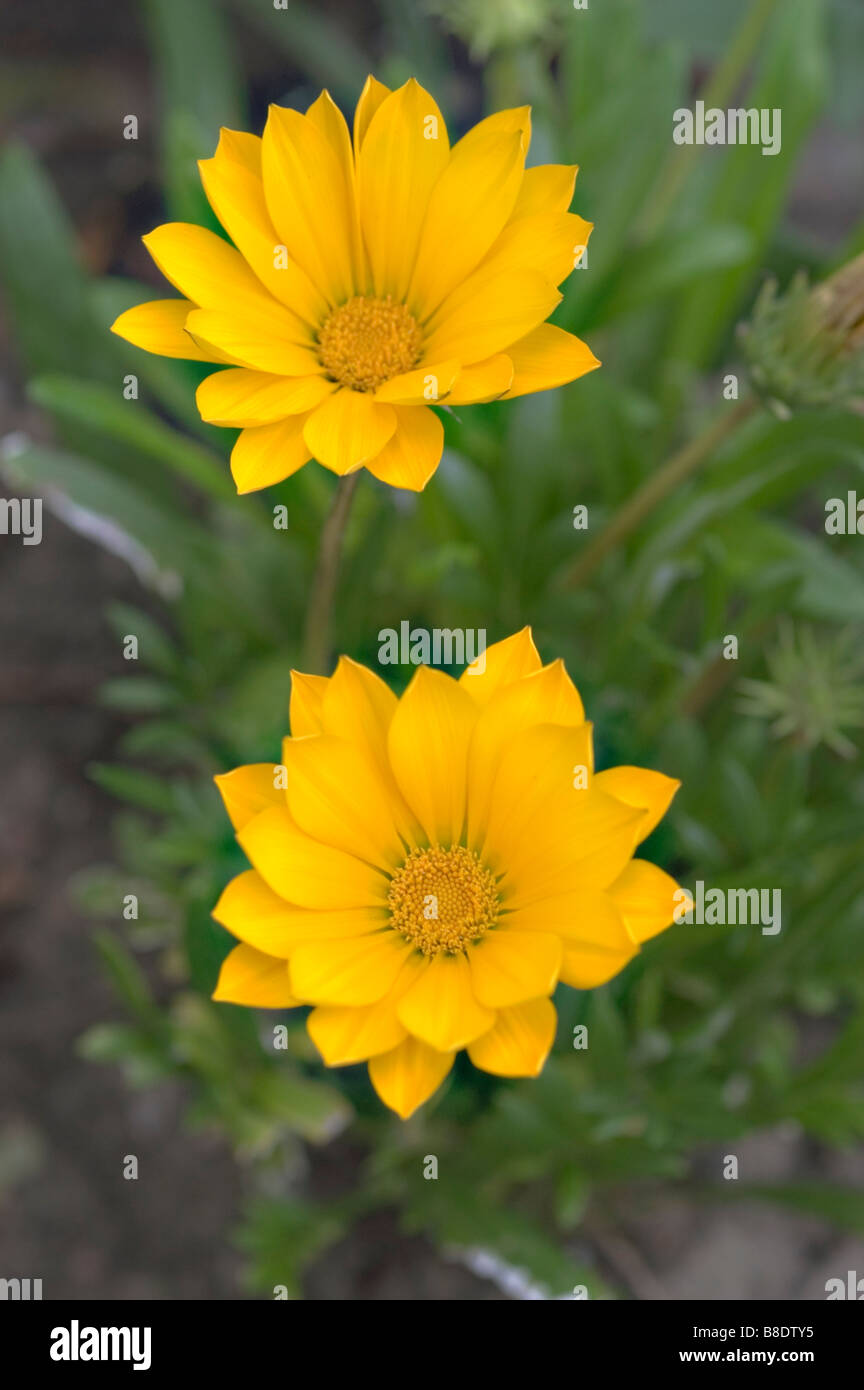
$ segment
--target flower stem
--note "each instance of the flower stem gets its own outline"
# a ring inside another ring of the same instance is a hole
[[[304,644],[304,672],[311,674],[327,674],[331,653],[331,632],[333,605],[338,580],[343,541],[347,522],[360,474],[359,470],[341,478],[334,495],[331,507],[324,524],[306,617]]]
[[[615,515],[610,523],[567,569],[556,587],[567,588],[583,583],[613,549],[632,533],[664,498],[695,471],[737,427],[757,409],[758,399],[749,395],[721,416],[710,426],[676,453],[635,492]]]

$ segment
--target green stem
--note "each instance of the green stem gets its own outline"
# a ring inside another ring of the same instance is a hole
[[[340,479],[322,532],[318,558],[307,610],[304,645],[304,670],[310,674],[327,674],[331,653],[331,633],[333,606],[338,580],[344,534],[353,499],[360,477],[359,470]]]
[[[690,476],[758,407],[757,397],[748,396],[721,416],[709,427],[675,454],[638,489],[615,515],[610,523],[567,569],[557,587],[570,588],[584,582],[611,551],[638,528],[642,522],[666,496]]]

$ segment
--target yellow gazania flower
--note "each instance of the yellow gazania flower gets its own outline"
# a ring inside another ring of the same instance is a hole
[[[383,482],[421,490],[441,460],[444,430],[428,401],[454,405],[510,398],[570,382],[600,364],[580,339],[544,322],[562,298],[557,287],[574,268],[592,226],[568,211],[577,169],[557,164],[524,169],[530,134],[530,108],[507,109],[482,121],[451,148],[444,119],[432,97],[412,79],[394,92],[369,76],[356,109],[352,142],[344,119],[325,90],[305,113],[272,106],[262,138],[223,129],[215,157],[199,162],[204,191],[234,246],[205,228],[183,223],[162,225],[143,239],[157,265],[186,298],[151,302],[126,311],[112,326],[119,335],[152,352],[229,366],[203,380],[196,399],[203,420],[242,429],[230,463],[240,493],[272,485],[292,474],[312,457],[341,476],[365,466]]]
[[[536,1076],[554,1040],[557,1015],[549,997],[559,981],[584,990],[606,982],[673,919],[676,883],[653,864],[633,857],[637,845],[661,819],[679,783],[661,774],[631,766],[593,773],[591,725],[561,660],[542,667],[529,628],[487,649],[484,672],[467,670],[459,680],[422,666],[400,699],[370,670],[343,656],[332,678],[295,674],[282,764],[245,766],[216,779],[241,845],[254,867],[229,883],[213,914],[240,941],[224,962],[213,999],[274,1009],[312,1003],[307,1029],[329,1067],[368,1061],[371,1080],[382,1100],[405,1119],[437,1089],[464,1047],[476,1067],[500,1076]]]

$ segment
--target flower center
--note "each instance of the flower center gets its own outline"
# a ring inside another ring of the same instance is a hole
[[[422,349],[422,334],[414,318],[404,305],[391,302],[389,295],[385,300],[356,296],[332,311],[319,333],[320,358],[331,377],[353,390],[369,392],[396,376],[411,370],[417,363]]]
[[[496,923],[499,910],[499,899],[494,876],[481,862],[474,852],[458,845],[448,849],[434,848],[412,851],[404,864],[392,877],[388,895],[388,904],[391,916],[390,925],[425,955],[456,954],[469,944],[478,940]]]

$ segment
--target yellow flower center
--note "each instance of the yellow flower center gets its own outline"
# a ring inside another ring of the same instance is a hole
[[[481,862],[474,852],[458,845],[448,849],[434,848],[411,851],[404,865],[392,876],[388,897],[392,927],[425,955],[455,954],[482,937],[496,922],[499,910],[499,899],[494,876]]]
[[[320,359],[331,377],[355,391],[371,392],[388,380],[410,370],[417,365],[422,350],[422,333],[413,316],[403,304],[392,302],[389,296],[384,300],[356,295],[332,312],[320,330],[319,337]]]

